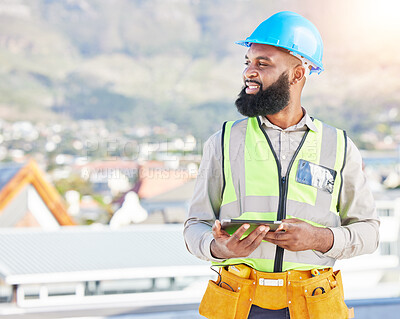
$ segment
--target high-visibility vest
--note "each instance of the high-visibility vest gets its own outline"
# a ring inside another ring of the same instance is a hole
[[[269,139],[258,116],[237,121],[224,123],[222,131],[222,167],[224,183],[222,193],[222,202],[219,213],[218,219],[235,218],[257,220],[280,220],[286,218],[297,218],[319,227],[336,227],[341,225],[341,219],[339,215],[339,201],[342,184],[342,171],[345,163],[347,143],[346,132],[323,123],[315,118],[313,121],[318,131],[307,130],[304,135],[289,165],[285,176],[281,176],[281,165]],[[316,268],[333,267],[335,260],[316,251],[311,250],[292,252],[281,248],[264,240],[257,249],[246,258],[238,258],[228,259],[214,265],[228,265],[244,263],[260,271],[271,272],[278,272],[292,269],[305,270]]]

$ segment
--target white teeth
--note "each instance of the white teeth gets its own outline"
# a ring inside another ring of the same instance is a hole
[[[259,88],[257,87],[259,86],[250,85],[249,84],[248,88],[253,89]]]

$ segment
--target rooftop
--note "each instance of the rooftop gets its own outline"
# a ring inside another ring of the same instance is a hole
[[[184,275],[185,271],[195,272],[204,268],[209,274],[208,263],[195,258],[187,251],[183,239],[183,225],[134,225],[118,230],[112,230],[107,227],[64,227],[57,231],[45,231],[38,229],[1,229],[0,234],[0,276],[8,284],[23,284],[53,282],[64,282],[132,278],[177,276]]]

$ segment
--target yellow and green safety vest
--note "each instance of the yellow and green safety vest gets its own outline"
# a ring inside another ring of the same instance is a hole
[[[280,162],[264,129],[258,116],[237,121],[224,123],[222,131],[222,167],[224,183],[222,193],[222,202],[219,213],[218,219],[235,218],[257,220],[281,220],[285,218],[297,218],[319,227],[337,227],[341,225],[341,220],[339,214],[339,201],[342,182],[342,170],[345,164],[347,141],[345,132],[323,123],[315,118],[313,121],[318,131],[307,130],[290,163],[285,176],[281,176],[281,167]],[[335,260],[316,251],[312,250],[294,252],[285,250],[264,240],[257,249],[246,258],[240,258],[228,259],[221,263],[212,263],[220,266],[244,263],[260,271],[271,272],[279,272],[292,269],[303,270],[315,268],[332,267]]]

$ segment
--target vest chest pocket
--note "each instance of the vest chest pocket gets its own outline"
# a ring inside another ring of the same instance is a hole
[[[335,179],[337,174],[335,170],[319,165],[310,162],[300,158],[296,175],[296,181],[299,183],[315,187],[331,194],[333,193]]]

